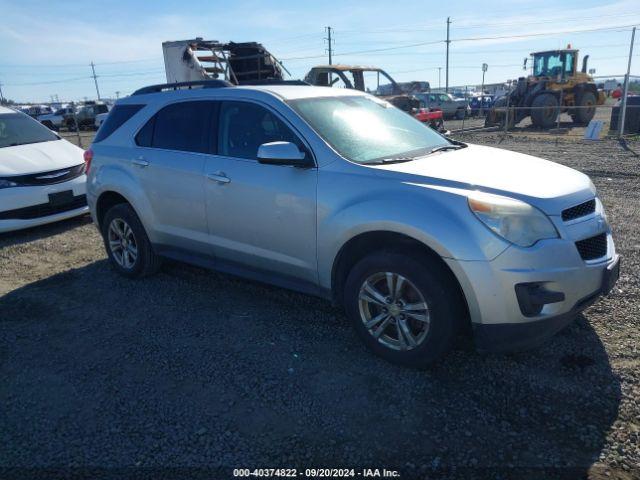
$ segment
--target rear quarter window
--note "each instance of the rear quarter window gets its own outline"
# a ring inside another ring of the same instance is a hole
[[[127,105],[117,105],[112,109],[107,117],[103,122],[94,139],[94,143],[97,143],[107,138],[146,105],[130,104]]]

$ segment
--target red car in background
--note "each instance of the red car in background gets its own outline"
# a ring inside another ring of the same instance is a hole
[[[444,131],[443,116],[442,110],[437,109],[423,108],[419,108],[415,114],[414,112],[414,117],[423,123],[428,123],[431,128],[437,131],[442,132]]]

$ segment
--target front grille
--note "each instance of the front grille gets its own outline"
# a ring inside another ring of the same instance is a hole
[[[71,202],[61,205],[53,206],[48,203],[36,205],[28,207],[0,212],[0,220],[26,220],[44,217],[53,215],[81,208],[87,205],[86,195],[78,195],[80,196],[75,196]]]
[[[594,199],[588,201],[564,210],[562,212],[562,220],[566,222],[574,219],[588,215],[595,212],[596,203]]]
[[[30,186],[37,186],[50,185],[65,182],[81,176],[85,171],[85,163],[79,165],[62,169],[32,174],[4,177],[0,178],[2,179],[17,183],[19,187]]]
[[[575,242],[577,248],[580,255],[583,260],[591,260],[603,257],[607,252],[607,236],[606,232],[601,234]]]

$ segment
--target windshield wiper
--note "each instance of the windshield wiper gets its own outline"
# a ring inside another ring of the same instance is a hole
[[[408,162],[413,160],[417,157],[389,157],[391,158],[386,158],[380,159],[375,161],[367,162],[367,164],[388,164],[399,163]]]
[[[454,150],[465,148],[466,144],[465,146],[461,145],[456,145],[453,144],[449,145],[444,145],[432,148],[429,153],[434,153],[439,151]]]

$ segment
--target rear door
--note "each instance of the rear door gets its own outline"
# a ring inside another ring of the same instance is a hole
[[[239,266],[270,275],[269,281],[278,283],[278,279],[293,279],[317,285],[316,250],[316,197],[317,169],[260,164],[257,160],[257,150],[261,144],[276,141],[286,141],[294,143],[310,157],[311,151],[281,116],[267,106],[247,101],[226,101],[221,103],[218,121],[217,155],[209,156],[206,165],[206,196],[209,230],[216,261],[227,263],[230,267]]]
[[[211,143],[210,122],[216,108],[215,101],[184,101],[167,105],[155,114],[136,135],[136,142],[141,148],[136,149],[136,155],[131,161],[148,198],[153,217],[146,227],[154,231],[154,237],[159,248],[166,247],[206,254],[210,253],[204,193],[204,170]]]

